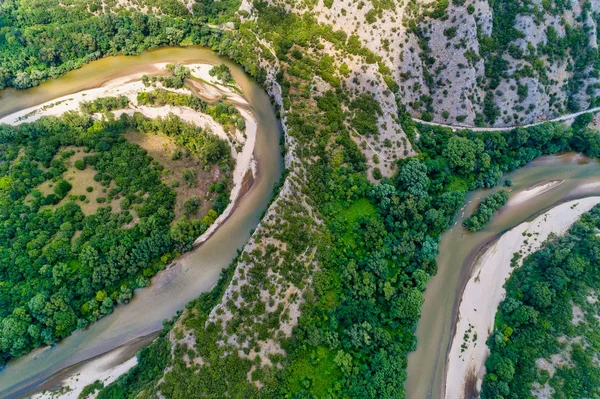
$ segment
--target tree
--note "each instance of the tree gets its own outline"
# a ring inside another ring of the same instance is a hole
[[[71,190],[72,186],[69,182],[62,180],[55,185],[55,186],[53,190],[56,195],[60,198],[64,198],[69,191]]]
[[[398,181],[399,189],[407,191],[409,194],[421,197],[427,197],[427,190],[429,183],[429,179],[427,175],[427,167],[415,158],[411,158],[402,166],[398,175]]]
[[[548,282],[544,282],[536,281],[527,291],[527,296],[528,300],[535,308],[539,309],[543,309],[549,307],[552,303],[554,293]]]
[[[74,162],[74,166],[75,168],[80,170],[84,170],[86,166],[85,161],[83,159],[79,159]]]
[[[390,314],[391,316],[400,320],[407,325],[412,326],[420,318],[420,310],[424,300],[423,294],[417,289],[407,289],[409,290],[403,293],[393,300]]]
[[[474,171],[478,155],[483,152],[483,143],[479,140],[471,140],[467,138],[455,135],[450,138],[444,151],[443,154],[448,160],[450,167],[461,174],[466,175]]]

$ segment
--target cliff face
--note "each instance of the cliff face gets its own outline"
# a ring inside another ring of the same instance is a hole
[[[304,2],[294,3],[272,0],[297,13],[312,12],[322,24],[330,24],[336,29],[359,37],[365,46],[382,58],[398,85],[397,99],[414,117],[449,124],[508,126],[529,123],[587,108],[598,94],[597,24],[600,19],[600,3],[581,0],[482,0],[388,1],[320,0],[311,4]]]

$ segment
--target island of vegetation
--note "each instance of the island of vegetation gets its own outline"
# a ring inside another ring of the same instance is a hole
[[[509,196],[509,192],[503,189],[483,199],[471,216],[467,218],[463,221],[463,225],[468,229],[473,232],[479,231],[485,227],[485,225],[491,221],[495,213],[508,202]]]

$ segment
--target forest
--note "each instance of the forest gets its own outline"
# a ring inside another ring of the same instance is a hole
[[[492,353],[486,362],[486,373],[483,385],[482,399],[519,398],[533,397],[536,392],[548,390],[552,398],[569,398],[578,399],[598,397],[600,393],[600,378],[597,361],[600,351],[599,299],[600,281],[598,266],[600,262],[600,239],[597,232],[600,227],[600,206],[596,206],[575,223],[566,235],[549,239],[540,250],[525,259],[522,266],[514,271],[506,284],[506,297],[500,304],[493,331],[487,343]]]
[[[146,151],[126,140],[122,133],[132,130],[175,136],[181,147],[186,147],[202,162],[229,170],[231,162],[228,145],[214,136],[175,118],[148,120],[138,114],[117,119],[110,116],[96,120],[83,113],[70,112],[59,118],[49,117],[15,127],[0,124],[0,320],[0,356],[3,362],[13,357],[18,357],[43,344],[50,344],[110,313],[115,305],[130,301],[135,289],[149,284],[149,279],[180,253],[188,249],[197,236],[210,225],[227,204],[227,199],[215,200],[214,211],[200,218],[174,220],[175,191],[163,183],[161,178],[164,167],[147,155]],[[71,173],[82,172],[91,171],[86,194],[72,195]],[[115,100],[109,99],[85,106],[89,109],[112,104]],[[86,210],[90,200],[95,197],[93,211]]]

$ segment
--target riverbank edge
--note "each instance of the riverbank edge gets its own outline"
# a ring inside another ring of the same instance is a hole
[[[69,380],[69,383],[65,386],[71,389],[57,396],[64,399],[72,398],[76,399],[83,388],[97,380],[103,381],[105,385],[115,380],[120,376],[127,372],[137,364],[137,354],[139,350],[153,342],[160,334],[161,329],[143,336],[136,337],[109,351],[79,362],[60,370],[53,374],[43,383],[33,390],[24,389],[20,397],[27,395],[32,399],[48,399],[57,398],[56,393],[52,390]],[[96,365],[93,363],[101,363],[104,359],[109,361],[114,365],[107,368],[102,368],[101,365]],[[95,370],[85,370],[86,367],[95,367]],[[70,380],[77,378],[74,382]]]
[[[472,279],[481,259],[503,236],[522,225],[527,224],[529,228],[540,217],[566,204],[595,198],[596,202],[590,207],[590,209],[600,202],[600,196],[588,195],[579,195],[575,193],[566,196],[541,210],[530,215],[520,223],[506,229],[491,237],[482,245],[474,251],[466,258],[465,263],[470,266],[467,268],[461,268],[458,287],[452,312],[450,336],[446,351],[444,365],[442,375],[443,381],[441,385],[440,397],[447,399],[455,399],[455,396],[448,397],[448,380],[452,348],[455,343],[460,344],[457,340],[461,340],[462,337],[457,336],[457,327],[460,322],[460,311],[468,284]],[[476,395],[475,384],[479,382],[479,388],[481,382],[476,378],[468,379],[468,373],[465,373],[462,385],[464,389],[461,398],[465,395]],[[567,229],[568,230],[588,209],[569,221]],[[506,280],[503,280],[500,289],[502,292],[502,298],[498,301],[498,305],[504,297],[505,293],[503,286]],[[485,339],[483,339],[483,347],[487,348],[485,342],[490,335],[485,333]],[[492,320],[492,326],[497,309],[496,305]],[[484,267],[482,265],[478,272],[479,275]],[[538,248],[526,254],[528,255],[535,252]],[[540,246],[545,240],[539,241]],[[509,264],[509,270],[513,268]],[[507,278],[510,277],[510,270]]]

